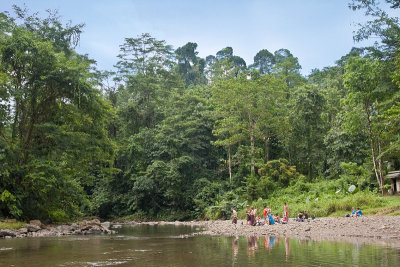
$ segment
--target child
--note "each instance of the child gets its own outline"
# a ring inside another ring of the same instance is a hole
[[[298,215],[297,221],[301,222],[305,221],[303,219],[303,213],[300,211]]]
[[[308,220],[308,214],[306,210],[305,209],[303,215],[305,220]]]
[[[357,217],[362,216],[363,216],[363,214],[361,210],[359,209],[361,208],[357,208],[356,215]]]
[[[236,227],[237,224],[237,214],[236,210],[233,209],[235,208],[231,208],[232,214],[232,224],[235,224]]]
[[[246,224],[249,225],[250,225],[251,217],[250,215],[251,211],[250,207],[248,204],[246,207]]]
[[[356,217],[357,215],[356,214],[356,210],[353,206],[352,211],[351,217]]]
[[[280,223],[281,221],[281,219],[278,214],[279,213],[275,214],[274,219],[273,217],[274,221],[275,222]]]

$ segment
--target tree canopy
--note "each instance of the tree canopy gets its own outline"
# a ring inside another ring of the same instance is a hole
[[[356,41],[378,36],[380,42],[370,47],[353,48],[332,66],[313,70],[309,76],[302,76],[299,59],[285,47],[272,52],[265,48],[255,54],[253,63],[248,64],[230,45],[204,58],[200,57],[198,44],[190,41],[177,49],[148,33],[127,37],[120,46],[114,70],[102,71],[96,68],[95,61],[75,51],[85,24],[63,23],[57,13],[49,11],[45,18],[15,6],[15,16],[0,12],[0,217],[12,217],[24,220],[37,218],[51,222],[69,221],[82,216],[99,216],[103,218],[127,218],[180,220],[198,218],[225,218],[231,206],[243,207],[248,203],[264,204],[275,199],[298,201],[317,199],[322,195],[334,196],[355,183],[358,191],[383,193],[390,187],[384,177],[387,172],[400,167],[399,115],[400,111],[400,64],[399,21],[374,0],[353,0],[348,5],[355,11],[362,10],[370,21],[360,25],[354,36]],[[399,10],[399,1],[386,0],[392,9]],[[318,211],[318,204],[313,201],[314,208]]]

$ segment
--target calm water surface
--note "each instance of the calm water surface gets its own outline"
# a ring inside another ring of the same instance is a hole
[[[392,246],[367,244],[360,241],[344,242],[318,241],[268,237],[227,237],[193,236],[189,234],[202,230],[197,227],[165,225],[161,226],[140,225],[135,227],[125,226],[119,229],[117,234],[113,235],[34,238],[0,240],[0,266],[155,266],[297,266],[400,266],[400,249]]]

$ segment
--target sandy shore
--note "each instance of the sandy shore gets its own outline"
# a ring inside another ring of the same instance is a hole
[[[400,240],[400,216],[366,216],[355,218],[318,218],[305,222],[297,222],[292,219],[288,224],[281,224],[257,226],[247,226],[245,220],[239,220],[236,228],[229,220],[221,221],[211,221],[198,223],[208,229],[200,234],[208,235],[231,236],[261,236],[268,235],[280,237],[295,237],[300,238],[304,237],[316,239],[317,238],[356,238],[383,239],[395,239]]]

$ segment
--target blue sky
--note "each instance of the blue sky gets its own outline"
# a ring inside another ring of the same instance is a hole
[[[197,42],[199,56],[205,57],[218,51],[227,46],[232,46],[234,54],[244,58],[247,64],[253,63],[253,58],[260,49],[268,49],[271,53],[281,48],[289,49],[298,59],[302,67],[302,74],[307,75],[314,68],[321,68],[334,65],[335,61],[349,52],[353,46],[362,46],[364,43],[354,43],[352,37],[358,22],[366,21],[362,13],[352,11],[347,7],[349,0],[235,0],[204,0],[200,1],[166,0],[115,0],[111,1],[101,0],[13,0],[1,0],[0,12],[11,11],[13,3],[21,6],[25,3],[30,10],[46,16],[46,9],[58,9],[63,21],[70,21],[74,24],[86,23],[77,52],[88,55],[97,62],[99,70],[111,70],[116,62],[120,46],[126,37],[136,37],[142,33],[147,32],[157,39],[164,40],[176,49],[188,42]]]

